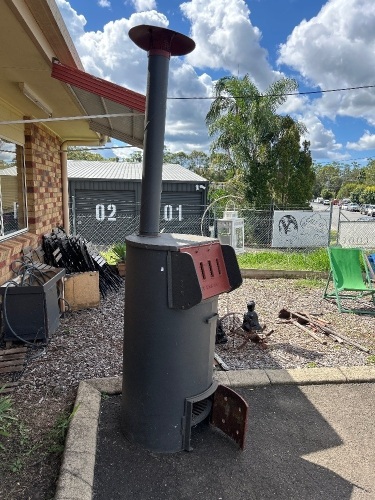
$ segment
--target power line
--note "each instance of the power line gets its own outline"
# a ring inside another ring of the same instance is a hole
[[[327,93],[349,91],[363,89],[375,88],[375,85],[364,85],[362,86],[352,87],[332,89],[321,90],[300,92],[296,92],[280,94],[273,94],[262,95],[255,96],[259,98],[266,97],[281,97],[285,96],[306,95]],[[168,100],[210,100],[218,98],[222,98],[223,99],[227,97],[223,96],[217,96],[219,97],[211,96],[204,97],[167,97]],[[246,95],[240,95],[238,96],[232,96],[235,98],[247,98],[251,96]]]

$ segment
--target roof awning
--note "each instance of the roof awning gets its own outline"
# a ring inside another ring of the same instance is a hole
[[[57,60],[53,60],[51,76],[69,85],[84,111],[88,116],[90,129],[97,132],[122,141],[136,147],[143,148],[144,128],[144,119],[146,100],[145,96],[77,69],[62,64]],[[103,118],[99,115],[108,115]]]

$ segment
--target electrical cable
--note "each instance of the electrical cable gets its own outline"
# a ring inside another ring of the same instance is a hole
[[[259,94],[258,96],[240,95],[231,97],[239,99],[242,98],[254,98],[281,97],[288,96],[305,95],[326,93],[339,92],[357,90],[364,89],[375,88],[375,85],[366,85],[351,87],[331,89],[311,91],[300,92],[296,92],[277,94]],[[168,100],[213,100],[218,98],[221,99],[226,99],[230,96],[204,96],[200,97],[167,97]]]
[[[11,285],[18,287],[19,285],[17,282],[13,281],[9,281],[6,286],[4,293],[3,304],[3,311],[4,319],[6,324],[13,336],[22,342],[31,347],[34,349],[37,348],[43,348],[47,345],[45,344],[36,345],[35,342],[30,342],[25,339],[17,334],[10,324],[9,321],[7,313],[6,305],[8,290]]]

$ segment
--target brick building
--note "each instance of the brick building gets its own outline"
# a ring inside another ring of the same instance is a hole
[[[2,70],[0,80],[0,285],[14,276],[9,265],[22,255],[22,249],[27,246],[36,246],[40,243],[42,236],[56,226],[63,226],[69,230],[67,159],[67,149],[69,145],[102,145],[111,137],[142,148],[145,102],[146,97],[85,73],[81,62],[54,0],[4,0],[1,5],[0,20],[0,63]],[[120,117],[107,116],[124,114]]]

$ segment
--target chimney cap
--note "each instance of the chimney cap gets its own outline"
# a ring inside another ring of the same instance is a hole
[[[173,56],[180,56],[185,55],[193,51],[195,47],[195,42],[187,36],[172,30],[161,27],[149,25],[139,25],[129,29],[129,37],[136,45],[146,51],[154,49],[162,50],[168,52]]]

